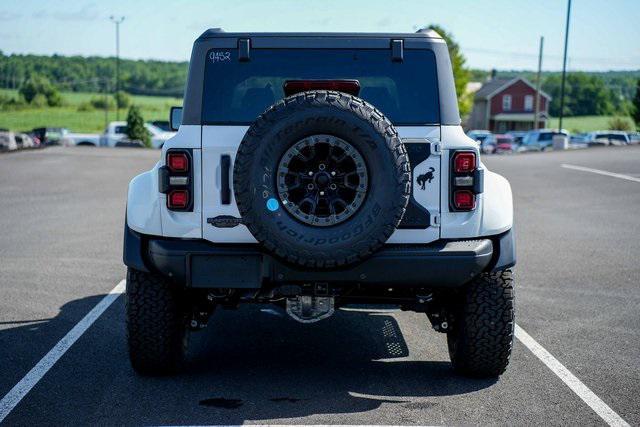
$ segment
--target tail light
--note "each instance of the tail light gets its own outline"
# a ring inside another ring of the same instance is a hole
[[[189,204],[189,192],[186,190],[174,190],[169,193],[167,200],[167,207],[171,209],[185,209]]]
[[[453,204],[457,210],[473,210],[475,207],[475,195],[471,191],[467,190],[455,190],[453,196]]]
[[[474,152],[457,152],[454,156],[454,173],[468,173],[473,172],[476,168],[476,156]]]
[[[450,171],[451,169],[451,176],[450,207],[452,211],[470,211],[476,209],[476,200],[477,194],[482,192],[483,180],[482,170],[478,169],[477,153],[473,151],[456,151],[452,153]]]
[[[176,211],[193,211],[193,187],[192,158],[190,150],[178,149],[169,149],[166,154],[166,159],[165,166],[160,167],[158,175],[159,181],[159,191],[167,195],[166,200],[166,205],[169,210]]]
[[[187,172],[189,169],[189,158],[185,152],[169,152],[167,155],[167,165],[172,172]]]

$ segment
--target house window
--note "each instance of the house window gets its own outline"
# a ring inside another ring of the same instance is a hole
[[[532,111],[533,109],[533,102],[534,98],[533,95],[526,95],[524,99],[524,107],[525,111]]]
[[[512,100],[511,95],[503,95],[502,100],[502,107],[503,111],[509,111],[511,110]]]

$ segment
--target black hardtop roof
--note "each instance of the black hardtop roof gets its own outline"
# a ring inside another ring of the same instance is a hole
[[[428,29],[422,29],[412,33],[368,33],[346,32],[226,32],[220,28],[211,28],[202,33],[197,39],[200,40],[215,38],[240,38],[263,37],[300,37],[329,38],[333,37],[340,38],[395,38],[400,39],[415,38],[443,39],[436,31]]]
[[[433,51],[437,69],[437,79],[440,113],[440,125],[459,125],[460,121],[452,69],[447,46],[444,39],[434,30],[422,29],[414,33],[309,33],[299,32],[293,33],[279,32],[275,33],[245,32],[227,33],[217,27],[206,31],[196,40],[193,46],[184,100],[182,125],[202,125],[202,106],[205,68],[208,52],[212,49],[242,49],[248,63],[252,49],[286,49],[290,48],[335,49],[389,49],[389,61],[396,50],[427,49]],[[395,44],[395,40],[403,41]],[[251,40],[248,44],[245,39]]]

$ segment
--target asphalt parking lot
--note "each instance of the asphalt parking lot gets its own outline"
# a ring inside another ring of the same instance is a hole
[[[449,366],[445,337],[431,330],[424,315],[395,311],[345,310],[318,324],[302,325],[260,305],[215,313],[207,329],[193,339],[193,361],[188,371],[175,377],[145,378],[135,375],[127,360],[124,332],[124,301],[120,295],[31,387],[16,405],[4,413],[7,425],[116,424],[167,424],[178,425],[259,423],[334,424],[484,424],[605,425],[592,400],[585,401],[521,341],[517,341],[508,371],[497,381],[471,380],[455,376]],[[640,425],[640,220],[640,146],[487,157],[484,163],[510,180],[514,191],[519,264],[516,268],[517,324],[620,417],[631,425]],[[158,158],[158,151],[79,148],[55,148],[0,156],[0,398],[15,393],[15,387],[125,276],[121,259],[121,244],[127,182],[136,174],[151,167]]]

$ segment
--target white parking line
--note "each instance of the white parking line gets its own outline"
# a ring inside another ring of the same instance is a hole
[[[623,419],[605,403],[553,356],[537,342],[525,331],[519,325],[515,325],[515,334],[518,339],[539,359],[574,392],[579,397],[610,426],[629,426],[629,424]]]
[[[640,178],[627,175],[610,172],[602,170],[573,165],[567,164],[560,164],[564,168],[593,173],[606,176],[627,180],[635,182],[640,182]]]
[[[6,417],[55,364],[65,353],[103,313],[124,291],[125,287],[125,280],[122,280],[81,320],[16,384],[0,401],[0,424]]]

